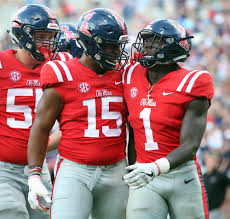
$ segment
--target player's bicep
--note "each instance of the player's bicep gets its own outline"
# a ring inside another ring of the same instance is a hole
[[[41,128],[50,130],[53,126],[55,122],[63,108],[63,102],[60,96],[56,91],[54,88],[46,88],[44,91],[43,95],[38,105],[35,119],[34,123],[35,125],[38,124]]]
[[[180,143],[183,144],[185,143],[189,145],[193,145],[194,146],[197,150],[199,146],[205,130],[207,118],[207,112],[209,107],[209,103],[208,99],[204,98],[199,98],[190,102],[187,106],[182,125],[180,137]]]

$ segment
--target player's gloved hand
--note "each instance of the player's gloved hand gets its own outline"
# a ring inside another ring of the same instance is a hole
[[[128,184],[131,188],[132,189],[136,189],[146,185],[155,177],[161,174],[162,173],[166,173],[169,171],[170,167],[170,165],[167,159],[166,158],[162,158],[155,161],[156,162],[148,163],[137,163],[133,165],[126,167],[126,170],[132,170],[131,172],[123,176],[123,178],[126,184]]]
[[[128,184],[132,189],[136,189],[143,186],[147,185],[154,177],[158,175],[159,171],[155,163],[136,163],[136,164],[126,167],[126,170],[132,170],[131,172],[123,176],[123,178],[126,184]]]
[[[42,181],[41,174],[41,167],[31,167],[29,171],[28,185],[29,185],[28,201],[32,209],[38,210],[41,211],[45,211],[49,210],[49,207],[51,203],[51,195],[48,191],[46,187],[44,185]],[[41,199],[45,199],[43,200],[47,203],[46,204],[42,204],[41,201]]]

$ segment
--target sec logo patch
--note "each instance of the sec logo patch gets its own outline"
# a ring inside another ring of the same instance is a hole
[[[90,88],[90,85],[86,82],[82,82],[78,85],[78,89],[81,93],[85,93],[89,92]]]
[[[133,99],[134,98],[136,97],[138,93],[138,89],[135,87],[134,87],[130,89],[130,95]]]
[[[9,76],[11,80],[15,82],[20,80],[21,78],[21,73],[20,73],[16,71],[12,71],[14,72],[10,72]]]

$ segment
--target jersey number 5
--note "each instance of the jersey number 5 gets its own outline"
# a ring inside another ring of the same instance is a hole
[[[145,144],[145,150],[147,151],[152,150],[156,150],[160,149],[158,147],[158,143],[156,142],[154,142],[153,136],[153,132],[150,126],[150,120],[151,108],[144,108],[140,113],[140,118],[143,119],[143,123],[145,131],[145,134],[147,142]]]
[[[30,106],[26,105],[16,105],[15,102],[15,98],[18,96],[32,96],[34,95],[33,90],[32,88],[24,89],[26,88],[17,88],[13,89],[8,89],[7,95],[6,112],[15,113],[23,113],[24,115],[25,121],[17,120],[13,117],[7,118],[7,125],[12,128],[21,128],[25,129],[29,128],[32,124],[32,119],[33,121],[32,114],[32,110],[33,110]],[[43,92],[41,88],[39,88],[35,90],[35,110],[36,108],[41,97]],[[33,111],[35,112],[37,110]]]

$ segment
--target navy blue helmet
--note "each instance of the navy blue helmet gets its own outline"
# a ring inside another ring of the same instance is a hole
[[[32,57],[38,61],[45,61],[48,55],[52,55],[58,47],[59,42],[57,33],[60,31],[58,22],[54,13],[47,7],[42,5],[34,4],[30,4],[25,6],[18,10],[12,21],[12,33],[8,30],[13,41],[21,48],[23,48],[29,52],[32,56]],[[40,39],[35,35],[39,32],[53,32],[55,36],[50,40]],[[42,44],[41,50],[36,49],[36,43]]]
[[[179,24],[173,20],[159,19],[151,23],[137,34],[136,42],[132,44],[131,53],[134,55],[133,60],[140,62],[141,65],[147,68],[149,68],[156,64],[168,64],[180,62],[185,62],[185,61],[189,55],[191,48],[191,39],[194,36],[190,36],[186,30]],[[145,54],[145,47],[147,47],[147,40],[148,42],[148,48],[152,49],[153,48],[155,49],[153,54]]]
[[[74,57],[81,57],[82,53],[83,53],[83,49],[78,44],[76,40],[77,29],[74,25],[70,24],[62,24],[61,26],[60,24],[61,33],[60,37],[61,45],[59,49],[58,48],[58,52],[68,52]]]
[[[119,70],[123,68],[125,63],[127,63],[128,59],[128,54],[125,50],[125,45],[129,42],[127,33],[127,29],[126,25],[120,16],[115,12],[108,9],[98,8],[89,11],[83,14],[79,20],[77,31],[77,40],[79,44],[83,49],[85,54],[91,56],[105,71],[112,70]],[[110,46],[119,46],[120,50],[120,54],[119,55],[104,53],[103,48]]]

